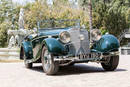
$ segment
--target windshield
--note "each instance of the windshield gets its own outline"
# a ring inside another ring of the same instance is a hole
[[[38,25],[38,29],[46,29],[59,28],[63,28],[75,26],[80,26],[80,20],[42,20],[44,21],[40,21],[36,24]]]

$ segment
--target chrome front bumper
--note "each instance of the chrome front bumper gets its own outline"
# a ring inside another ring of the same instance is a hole
[[[105,55],[103,54],[105,53],[96,53],[96,55],[95,55],[92,53],[86,55],[82,55],[73,57],[69,56],[60,56],[54,57],[54,61],[71,61],[67,64],[74,63],[72,62],[76,63],[89,62],[99,62],[97,63],[102,62],[103,57],[104,58],[108,58],[112,56],[116,56],[119,55],[119,52],[110,52],[109,54]],[[82,56],[82,57],[81,58],[81,56]]]

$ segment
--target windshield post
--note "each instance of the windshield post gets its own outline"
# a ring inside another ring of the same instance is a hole
[[[77,20],[76,24],[75,22],[75,27],[78,28],[80,28],[80,20]]]
[[[37,24],[37,34],[39,32],[40,26],[40,21],[38,21]]]

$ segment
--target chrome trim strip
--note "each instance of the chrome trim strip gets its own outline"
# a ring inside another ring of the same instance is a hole
[[[51,36],[49,35],[45,36],[41,36],[33,39],[30,41],[34,41],[34,40],[46,37],[47,37]],[[53,35],[50,37],[59,36],[57,35]]]

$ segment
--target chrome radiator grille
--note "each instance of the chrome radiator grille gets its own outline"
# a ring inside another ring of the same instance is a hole
[[[69,47],[69,53],[75,55],[75,56],[78,55],[82,54],[86,54],[90,53],[89,42],[89,37],[88,39],[89,35],[88,37],[88,31],[86,30],[74,29],[70,29],[69,31],[71,38],[71,45]],[[85,37],[84,38],[84,40],[81,40],[80,37],[81,36]]]

